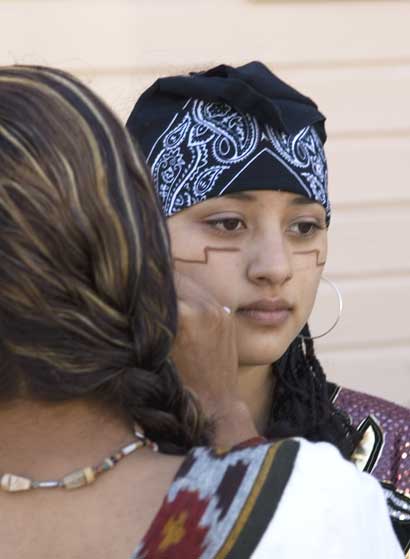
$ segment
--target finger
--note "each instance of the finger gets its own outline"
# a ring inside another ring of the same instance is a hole
[[[182,300],[187,298],[191,298],[198,293],[198,285],[188,276],[180,272],[174,272],[174,280],[178,298]]]
[[[196,302],[204,304],[209,304],[218,305],[218,303],[212,294],[208,290],[188,276],[180,272],[174,272],[176,290],[178,299],[194,304]]]

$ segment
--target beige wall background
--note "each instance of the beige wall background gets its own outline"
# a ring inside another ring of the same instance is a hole
[[[327,150],[330,166],[330,186],[334,212],[330,235],[330,253],[326,274],[337,283],[344,294],[345,309],[339,327],[317,344],[318,352],[330,378],[337,382],[410,406],[410,73],[410,1],[352,1],[186,0],[0,0],[0,64],[34,63],[58,66],[73,72],[101,94],[123,120],[127,117],[139,93],[158,76],[205,67],[222,62],[236,64],[260,58],[284,79],[314,98],[328,118],[329,137]],[[318,296],[318,309],[333,305],[327,292]]]

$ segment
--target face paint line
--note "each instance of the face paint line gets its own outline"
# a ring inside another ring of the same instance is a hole
[[[326,262],[326,260],[320,262],[320,251],[317,249],[313,249],[315,250],[305,251],[296,251],[291,254],[298,255],[304,255],[304,256],[312,254],[316,254],[316,265],[317,267],[321,267],[325,266]]]
[[[201,264],[206,265],[209,261],[209,254],[212,252],[224,253],[227,252],[233,253],[234,252],[240,252],[240,249],[232,248],[222,248],[208,247],[208,246],[204,248],[204,256],[205,256],[204,260],[195,260],[185,259],[178,257],[174,257],[173,260],[175,262],[179,262],[193,264]]]

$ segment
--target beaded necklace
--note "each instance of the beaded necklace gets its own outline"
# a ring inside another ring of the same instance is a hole
[[[24,477],[9,473],[4,473],[0,479],[0,487],[3,491],[10,492],[16,492],[27,491],[31,489],[47,489],[62,488],[68,490],[76,489],[91,484],[102,474],[112,469],[124,458],[139,449],[145,447],[150,448],[153,452],[158,452],[158,446],[147,438],[144,434],[137,431],[135,433],[136,440],[122,447],[111,455],[105,458],[95,466],[90,466],[75,470],[59,480],[35,481]]]

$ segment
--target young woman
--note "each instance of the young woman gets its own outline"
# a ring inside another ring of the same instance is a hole
[[[182,385],[168,357],[176,329],[176,301],[166,228],[143,162],[136,154],[127,133],[102,102],[75,79],[57,70],[29,67],[0,67],[0,556],[9,559],[31,557],[45,559],[133,558],[265,557],[277,551],[280,557],[339,557],[396,559],[402,554],[389,522],[383,496],[376,482],[341,459],[330,445],[291,440],[271,444],[255,439],[228,452],[216,453],[198,445],[208,442],[208,426],[197,403]],[[201,398],[208,414],[219,417],[234,435],[224,436],[216,424],[216,436],[223,445],[254,436],[255,430],[233,390],[238,372],[233,320],[220,304],[185,278],[179,278],[180,332],[174,345],[174,357],[192,391]],[[293,527],[293,509],[315,511],[303,528],[311,539],[303,544],[283,538],[283,526]],[[205,342],[194,339],[200,321],[210,334]],[[376,540],[365,523],[369,514],[377,526]],[[189,342],[191,351],[186,359],[179,348]],[[305,487],[305,475],[311,471],[315,482]],[[330,469],[339,472],[335,481],[329,474]],[[345,490],[347,485],[354,493],[353,500]]]
[[[375,398],[329,385],[315,355],[308,323],[326,259],[330,207],[327,189],[327,169],[323,145],[326,139],[323,116],[313,102],[277,78],[262,64],[256,62],[237,68],[219,66],[206,72],[160,79],[141,96],[127,122],[128,128],[143,148],[168,222],[176,267],[211,292],[221,304],[231,309],[236,326],[239,361],[239,395],[248,405],[260,433],[273,438],[297,435],[316,441],[333,442],[346,457],[354,456],[361,468],[372,473],[383,482],[397,532],[405,549],[410,549],[410,411]]]

